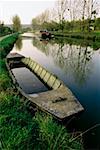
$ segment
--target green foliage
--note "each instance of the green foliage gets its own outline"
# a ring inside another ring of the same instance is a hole
[[[0,58],[5,58],[6,56],[10,51],[14,45],[15,42],[18,37],[18,33],[14,33],[16,34],[13,34],[4,38],[1,42],[0,40]]]
[[[96,30],[100,30],[100,18],[97,18],[95,21],[95,28]]]
[[[11,86],[11,81],[6,70],[5,60],[4,62],[4,60],[0,60],[0,91],[5,90]]]
[[[45,150],[61,150],[59,149],[67,150],[74,149],[81,150],[83,149],[81,144],[79,142],[75,141],[72,143],[68,142],[70,141],[70,136],[65,127],[62,126],[57,124],[53,119],[52,117],[48,115],[42,114],[37,113],[34,119],[38,123],[39,127],[39,140],[40,140],[38,145],[40,150],[44,149]]]
[[[32,117],[27,110],[27,108],[25,105],[23,108],[22,102],[21,104],[19,96],[14,96],[17,94],[12,90],[11,86],[11,82],[9,77],[7,73],[4,59],[1,59],[0,62],[0,149],[3,150],[7,150],[20,149],[20,150],[27,149],[33,149],[34,147],[34,141],[38,135],[38,124],[32,121]],[[0,51],[0,53],[7,55],[8,51],[6,51],[6,49],[11,47],[9,45],[14,42],[15,42],[17,35],[13,35],[13,36],[8,37],[0,42],[0,46],[2,47],[2,51]]]
[[[32,118],[32,117],[27,110],[27,107],[22,105],[18,96],[14,96],[14,95],[13,91],[9,91],[11,92],[11,94],[7,93],[7,90],[5,94],[5,92],[1,92],[0,95],[0,115],[0,130],[1,148],[3,150],[10,150],[17,149],[21,150],[26,149],[34,149],[34,145],[38,136],[38,126],[37,122],[33,121]]]
[[[0,42],[0,49],[1,47],[5,48],[15,42],[16,38],[18,38],[18,33],[14,33],[14,34],[8,36],[1,41]]]
[[[95,42],[96,41],[100,41],[100,32],[96,33],[97,32],[90,33],[84,32],[86,33],[78,32],[62,32],[64,33],[60,32],[53,32],[56,38],[56,36],[59,37],[57,36],[62,37],[66,37],[71,38],[82,39],[91,40]]]
[[[12,32],[11,28],[7,26],[4,25],[4,23],[0,23],[0,36],[4,36],[5,35],[13,33]]]
[[[21,23],[20,19],[18,15],[16,15],[12,18],[13,26],[13,31],[16,32],[20,31],[21,29]]]
[[[57,36],[55,39],[55,41],[52,41],[59,44],[60,42],[63,46],[66,42],[66,44],[75,45],[79,45],[83,47],[87,47],[88,46],[92,48],[94,49],[92,50],[98,50],[100,47],[100,43],[97,39],[95,42],[92,40],[83,39],[79,38],[81,39],[75,38],[70,38],[70,36],[66,38],[65,36],[65,38],[60,36],[61,37]]]
[[[83,21],[81,20],[65,21],[61,22],[63,23],[58,23],[54,21],[50,22],[44,22],[41,24],[40,24],[33,19],[32,22],[32,26],[34,30],[41,30],[41,28],[44,29],[46,29],[50,31],[55,31],[62,32],[62,28],[64,33],[68,32],[66,33],[73,32],[86,32],[86,35],[88,31],[92,29],[90,28],[91,26],[94,30],[91,32],[97,31],[95,30],[99,31],[100,29],[100,18],[94,18],[96,19],[92,20],[87,19]]]
[[[8,74],[4,73],[0,74],[0,91],[3,90],[7,89],[10,85],[11,81],[8,77]]]
[[[12,90],[10,95],[9,96],[9,92],[6,91],[6,93],[2,91],[0,94],[0,108],[1,106],[0,113],[0,130],[1,148],[2,150],[6,150],[4,149],[11,150],[16,149],[20,150],[27,149],[31,150],[36,149],[43,150],[41,149],[48,150],[56,150],[63,149],[67,150],[71,149],[82,150],[82,145],[78,142],[75,141],[71,143],[69,142],[70,138],[69,134],[68,133],[65,128],[60,125],[59,125],[53,121],[52,117],[51,117],[47,115],[37,113],[35,117],[33,118],[27,110],[27,106],[25,104],[24,107],[20,101],[20,99],[18,96],[14,96],[15,93]]]
[[[6,71],[6,69],[5,60],[2,60],[1,58],[0,63],[0,74]]]

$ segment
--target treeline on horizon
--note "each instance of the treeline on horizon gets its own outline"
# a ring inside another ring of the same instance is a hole
[[[97,0],[57,0],[55,3],[55,4],[54,8],[49,9],[45,10],[31,20],[30,26],[24,25],[23,26],[20,18],[21,17],[17,15],[13,16],[12,20],[12,24],[10,27],[8,26],[12,31],[13,32],[17,32],[21,31],[22,32],[29,31],[42,30],[47,29],[45,30],[60,32],[61,30],[62,34],[64,32],[87,32],[96,31],[100,31],[100,2]],[[4,33],[5,31],[9,32],[3,23],[0,22],[0,32]]]
[[[55,21],[47,22],[46,21],[41,24],[39,23],[40,24],[36,23],[36,24],[34,23],[29,25],[25,25],[21,24],[20,27],[20,31],[29,31],[34,30],[32,31],[41,30],[45,30],[45,29],[49,31],[60,32],[62,32],[63,30],[64,33],[69,32],[88,32],[89,24],[89,20],[87,19],[83,21],[82,20],[72,21],[64,21],[62,24]],[[14,33],[13,26],[14,25],[5,25],[4,23],[0,23],[0,34],[1,36],[12,33],[13,31]],[[100,31],[100,18],[96,18],[95,20],[91,20],[91,28],[90,28],[92,32],[95,31]]]
[[[95,20],[89,20],[87,19],[83,21],[81,20],[74,21],[76,20],[70,21],[63,21],[63,23],[58,23],[54,21],[50,22],[46,22],[46,21],[41,24],[35,23],[37,24],[33,23],[32,26],[33,30],[37,30],[46,29],[50,31],[62,31],[60,32],[64,31],[67,32],[65,31],[70,32],[75,32],[88,31],[89,27],[90,26],[90,30],[93,31],[99,31],[100,29],[100,18],[96,18]],[[91,26],[89,25],[90,22]]]
[[[35,29],[47,29],[51,31],[64,31],[66,32],[71,31],[78,32],[82,31],[82,32],[86,31],[90,32],[91,31],[100,30],[100,19],[99,15],[100,11],[100,2],[97,0],[61,0],[57,0],[55,3],[55,4],[54,8],[50,9],[51,10],[46,10],[32,19],[32,28]]]

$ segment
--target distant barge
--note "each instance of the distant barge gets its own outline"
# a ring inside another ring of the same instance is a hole
[[[19,54],[15,53],[9,53],[6,58],[6,64],[10,74],[13,80],[13,83],[17,85],[17,88],[21,93],[24,96],[35,106],[39,109],[41,110],[49,113],[60,120],[63,120],[68,117],[84,110],[84,109],[82,106],[72,93],[64,84],[61,80],[58,79],[58,77],[49,72],[39,64],[30,58],[26,58],[23,56]],[[35,93],[31,95],[26,93],[22,90],[18,84],[16,79],[12,71],[12,67],[13,68],[21,67],[24,66],[31,70],[38,78],[38,79],[46,85],[50,90],[43,92],[39,93]]]
[[[55,36],[48,31],[46,30],[42,30],[40,31],[41,35],[41,38],[46,39],[50,39],[54,37]]]

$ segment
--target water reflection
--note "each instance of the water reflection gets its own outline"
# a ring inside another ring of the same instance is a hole
[[[56,38],[55,41],[55,43],[59,43],[58,44],[63,42],[64,44],[75,45],[81,45],[83,47],[88,46],[94,50],[95,51],[99,49],[100,47],[100,42],[99,41],[95,41],[95,42],[90,40],[80,39],[76,39],[72,38],[74,39],[70,38]]]
[[[22,37],[19,37],[16,42],[15,44],[16,50],[20,50],[19,51],[21,50],[23,45],[22,44]]]
[[[70,72],[72,72],[76,81],[81,84],[84,83],[84,82],[88,76],[88,75],[91,71],[92,67],[90,70],[89,64],[91,60],[93,53],[93,49],[88,46],[88,44],[87,43],[84,47],[80,45],[75,45],[64,43],[64,40],[59,39],[61,40],[59,42],[59,40],[57,41],[56,39],[56,43],[53,43],[51,40],[50,42],[46,41],[40,41],[36,39],[34,40],[33,41],[33,46],[37,47],[40,50],[48,56],[49,56],[53,57],[55,64],[56,65],[58,66],[66,72],[66,74]]]
[[[37,47],[39,49],[43,52],[48,56],[49,52],[49,46],[48,48],[49,41],[47,40],[42,40],[44,39],[37,40],[35,37],[32,41],[33,46]]]

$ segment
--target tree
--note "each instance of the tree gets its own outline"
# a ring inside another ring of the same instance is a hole
[[[33,30],[41,29],[43,26],[45,24],[50,21],[50,14],[49,10],[46,10],[39,15],[32,19],[32,22],[31,22]]]
[[[66,0],[58,0],[57,3],[57,9],[58,19],[61,26],[62,32],[64,28],[64,25],[66,14],[68,1]]]
[[[100,30],[100,18],[97,18],[95,22],[95,24],[96,30]]]
[[[31,23],[33,31],[34,30],[38,30],[40,27],[39,23],[37,19],[38,18],[33,18]]]
[[[15,15],[12,19],[13,24],[13,28],[14,32],[17,32],[21,30],[21,23],[20,19],[18,15]]]
[[[84,25],[85,13],[86,4],[86,0],[83,0],[83,5],[82,18],[82,31],[84,31],[85,26]]]
[[[5,25],[3,21],[1,22],[0,20],[0,36],[6,35],[12,33],[12,31],[10,27],[6,26]]]
[[[92,23],[93,18],[95,20],[97,14],[97,10],[99,5],[97,0],[86,0],[86,10],[88,22],[87,30],[90,32],[91,27]]]
[[[78,11],[77,11],[79,8],[79,0],[68,0],[68,7],[69,17],[68,21],[69,19],[71,23],[71,28],[72,32],[74,28],[74,23],[77,18],[78,14],[77,15]]]
[[[49,17],[50,15],[49,10],[45,10],[40,16],[40,20],[41,24],[45,22],[49,22]]]
[[[0,35],[2,35],[4,31],[4,22],[1,22],[0,20]]]

